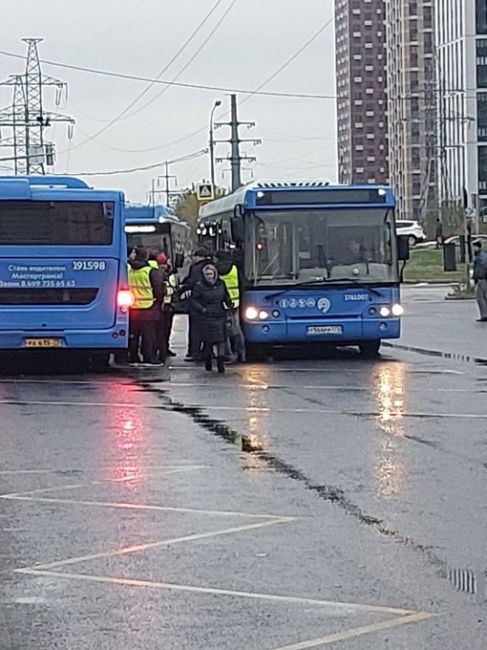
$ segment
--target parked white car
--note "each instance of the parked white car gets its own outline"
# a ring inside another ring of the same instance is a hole
[[[397,235],[405,236],[409,236],[410,245],[413,246],[420,242],[426,241],[426,236],[424,232],[423,228],[419,222],[414,220],[396,220],[396,229]]]
[[[483,243],[484,250],[487,250],[487,234],[480,234],[478,235],[472,234],[472,242],[479,240]],[[460,247],[460,236],[456,235],[446,239],[444,243],[449,244],[453,243],[456,247]]]

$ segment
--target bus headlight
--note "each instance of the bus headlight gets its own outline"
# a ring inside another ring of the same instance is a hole
[[[269,318],[270,314],[265,310],[260,310],[259,313],[259,319],[262,320],[266,320]]]
[[[245,313],[245,318],[248,320],[254,320],[258,319],[259,315],[259,312],[255,307],[251,306],[246,308]]]
[[[381,317],[386,318],[390,316],[391,314],[391,309],[387,306],[384,305],[383,307],[382,305],[379,311]]]
[[[403,315],[404,313],[404,309],[402,305],[398,304],[394,304],[392,307],[392,314],[397,317],[399,317]]]

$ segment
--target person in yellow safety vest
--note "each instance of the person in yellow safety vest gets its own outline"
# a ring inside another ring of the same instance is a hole
[[[156,365],[160,363],[156,356],[156,324],[159,318],[160,308],[164,295],[164,284],[157,271],[148,261],[148,252],[143,246],[136,247],[134,259],[129,260],[128,271],[129,287],[134,299],[130,312],[129,363],[140,363],[139,350],[142,355],[143,364]]]
[[[232,361],[246,362],[246,353],[245,338],[242,329],[240,319],[240,282],[238,268],[232,259],[229,251],[220,250],[216,252],[217,268],[220,279],[224,282],[232,303],[232,309],[230,312],[230,328],[227,346],[227,356],[233,355]]]

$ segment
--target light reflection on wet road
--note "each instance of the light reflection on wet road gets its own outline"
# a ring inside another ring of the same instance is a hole
[[[447,580],[453,569],[481,572],[486,563],[487,456],[485,407],[486,371],[471,364],[460,364],[399,351],[387,351],[381,360],[369,363],[347,354],[320,360],[290,359],[233,368],[222,378],[176,361],[169,377],[144,372],[84,377],[53,376],[0,379],[2,417],[0,474],[1,610],[4,621],[1,650],[27,650],[130,647],[159,650],[181,648],[277,650],[335,645],[348,650],[485,648],[485,603],[479,603],[479,595],[462,593]]]

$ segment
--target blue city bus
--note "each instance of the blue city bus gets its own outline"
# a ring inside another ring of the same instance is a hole
[[[187,223],[181,221],[174,212],[163,205],[144,205],[126,204],[125,209],[125,228],[129,250],[141,245],[151,251],[165,252],[172,261],[173,267],[181,273],[190,260],[191,242],[191,230]]]
[[[98,363],[107,361],[111,353],[128,347],[128,314],[131,298],[127,283],[127,248],[123,225],[124,198],[122,192],[92,189],[82,180],[69,177],[41,176],[19,177],[0,177],[0,350],[71,350],[85,353]]]
[[[357,346],[364,355],[377,355],[382,339],[394,339],[400,336],[402,308],[400,301],[400,261],[409,258],[408,241],[396,236],[394,217],[395,200],[392,189],[373,185],[357,186],[334,186],[318,183],[256,183],[201,207],[198,229],[200,240],[215,249],[233,249],[240,265],[243,282],[242,320],[247,343],[252,351],[267,346],[313,343],[341,346]]]

